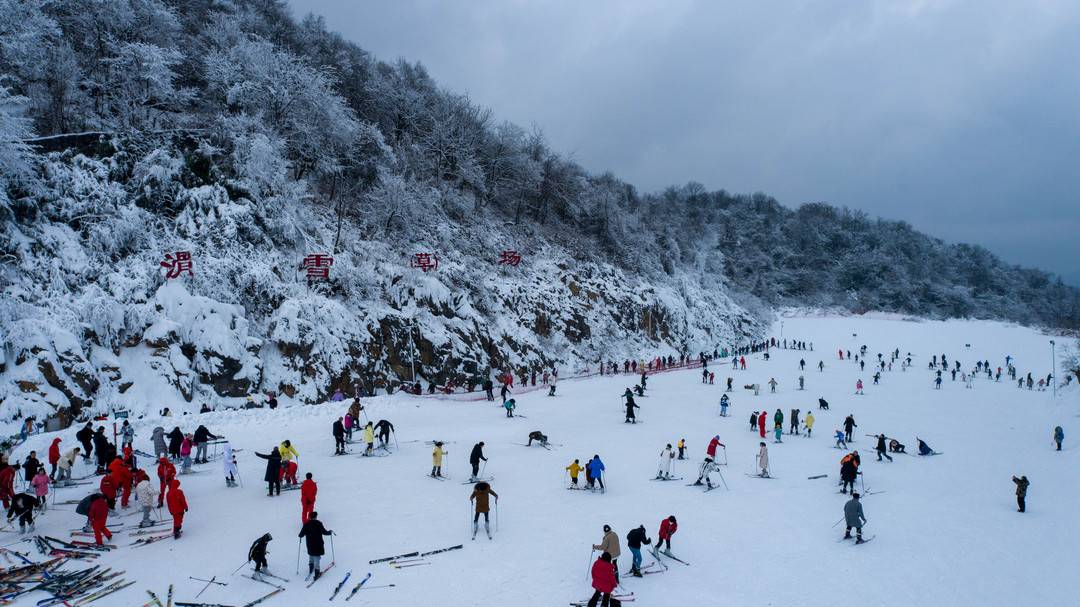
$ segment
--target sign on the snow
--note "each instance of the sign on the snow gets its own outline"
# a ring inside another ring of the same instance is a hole
[[[328,280],[330,269],[334,262],[334,258],[330,255],[318,253],[314,253],[306,255],[302,262],[302,268],[306,270],[306,276],[309,281],[322,280]]]
[[[521,255],[516,250],[505,250],[500,253],[500,257],[498,263],[500,265],[506,265],[517,266],[521,263],[522,259]]]
[[[415,253],[413,257],[410,261],[410,267],[417,268],[425,272],[438,269],[439,261],[438,256],[432,253]]]
[[[179,277],[185,270],[189,275],[193,276],[193,262],[191,258],[191,253],[186,251],[180,251],[172,253],[166,253],[164,261],[159,262],[159,265],[167,269],[166,278],[171,279]]]

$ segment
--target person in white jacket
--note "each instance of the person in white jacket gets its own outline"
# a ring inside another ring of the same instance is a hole
[[[763,477],[769,477],[769,458],[766,444],[764,442],[760,442],[760,448],[759,453],[757,456],[757,461],[760,471],[759,475]]]
[[[79,455],[81,450],[78,446],[63,454],[57,464],[58,476],[56,480],[56,485],[63,486],[71,483],[71,471],[75,461]]]
[[[136,497],[142,509],[143,516],[142,520],[139,524],[139,528],[152,526],[154,523],[151,519],[150,513],[156,503],[159,492],[144,471],[140,470],[138,473],[138,481],[135,490]]]
[[[239,475],[236,458],[230,443],[226,442],[224,447],[223,470],[227,487],[237,487],[236,479]]]

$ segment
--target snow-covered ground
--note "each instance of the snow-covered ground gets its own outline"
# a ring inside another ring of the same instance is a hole
[[[1078,391],[1039,392],[978,378],[971,390],[949,379],[935,392],[927,360],[943,352],[968,368],[980,357],[1001,366],[1011,354],[1020,372],[1044,377],[1050,371],[1050,337],[1025,328],[991,322],[919,322],[891,317],[784,317],[783,335],[814,342],[815,352],[772,349],[772,360],[750,355],[746,372],[718,364],[716,385],[702,385],[698,370],[651,376],[637,425],[624,425],[620,394],[637,379],[628,375],[561,382],[556,399],[536,391],[519,397],[519,417],[509,420],[494,403],[446,401],[397,395],[367,400],[368,416],[393,421],[401,450],[384,458],[332,457],[331,422],[345,411],[338,404],[182,417],[183,430],[203,423],[239,447],[243,488],[225,489],[218,462],[200,467],[207,472],[181,478],[191,507],[183,539],[134,548],[121,533],[114,542],[122,546],[98,561],[123,570],[139,583],[101,603],[137,606],[150,588],[161,594],[173,582],[178,600],[191,600],[203,585],[187,576],[225,579],[228,587],[212,586],[199,600],[239,606],[269,591],[269,587],[229,573],[242,564],[253,539],[272,532],[270,570],[294,580],[268,605],[302,605],[325,601],[347,570],[354,575],[337,602],[365,573],[374,572],[369,585],[397,585],[361,591],[350,603],[364,605],[564,605],[592,594],[586,577],[590,548],[609,523],[622,539],[621,570],[630,567],[624,534],[641,523],[655,541],[660,519],[674,514],[680,521],[672,552],[692,564],[640,579],[623,576],[623,588],[636,594],[636,605],[957,605],[1076,604],[1063,574],[1080,565],[1076,431]],[[317,511],[335,536],[336,567],[308,590],[295,575],[301,507],[297,491],[268,499],[262,479],[264,463],[255,457],[288,437],[301,452],[301,473],[313,472],[319,484]],[[836,492],[840,456],[830,436],[846,415],[854,413],[866,487],[876,493],[863,500],[872,542],[862,547],[840,542],[843,496]],[[784,436],[783,444],[768,443],[775,480],[749,478],[760,438],[748,425],[751,408],[773,411],[814,410],[815,436]],[[467,453],[482,439],[494,490],[500,495],[497,534],[471,541]],[[866,343],[872,358],[897,348],[914,356],[914,369],[886,372],[879,387],[851,361],[838,361],[837,348],[854,350]],[[691,486],[708,440],[716,433],[727,446],[728,466],[721,469],[729,489],[705,493]],[[608,469],[606,494],[567,490],[566,465],[599,453]],[[913,453],[918,435],[944,455],[930,458],[897,455],[893,463],[876,463],[870,432],[898,437]],[[683,482],[651,482],[661,448],[684,437],[690,460],[675,463]],[[430,557],[431,565],[403,569],[368,564],[369,559],[460,544],[464,549]],[[83,523],[70,506],[56,506],[39,521],[38,532],[59,537]],[[447,482],[430,479],[430,439],[448,440]],[[1026,474],[1031,482],[1027,514],[1016,513],[1012,475]],[[728,375],[735,377],[731,418],[718,417],[718,400]],[[150,451],[150,429],[166,421],[148,418],[137,421],[136,447]],[[542,430],[558,445],[550,451],[523,446],[530,430]],[[20,461],[32,446],[43,456],[52,435],[38,435],[14,454]],[[1050,433],[1058,423],[1067,431],[1065,452],[1052,451]],[[797,391],[798,359],[806,359],[806,391]],[[60,501],[84,496],[89,486],[60,490]],[[755,381],[765,387],[759,397],[741,387]],[[866,382],[865,397],[852,394],[858,378]],[[62,434],[66,448],[74,445],[74,428]],[[831,411],[817,411],[819,396],[831,402]],[[770,376],[780,382],[777,394],[767,393]]]

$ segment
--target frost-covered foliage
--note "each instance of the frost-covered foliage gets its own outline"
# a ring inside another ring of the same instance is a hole
[[[55,408],[193,408],[206,401],[237,403],[251,393],[272,391],[299,402],[320,400],[337,389],[390,389],[412,380],[462,383],[496,369],[517,371],[555,364],[573,373],[598,360],[712,350],[760,333],[770,303],[813,303],[947,315],[998,316],[1061,326],[1077,326],[1076,294],[1041,273],[1007,267],[978,248],[945,246],[908,229],[816,205],[789,212],[763,196],[740,198],[690,185],[647,196],[610,174],[594,175],[549,149],[541,133],[497,121],[463,96],[440,89],[419,64],[380,62],[309,17],[297,23],[280,0],[48,2],[44,0],[0,0],[0,314],[0,417],[50,414]],[[330,281],[308,284],[300,264],[313,252],[334,255]],[[191,251],[195,273],[167,281],[159,264],[167,253]],[[429,273],[409,266],[412,255],[438,254],[440,267]],[[497,263],[505,249],[522,254],[520,267]]]

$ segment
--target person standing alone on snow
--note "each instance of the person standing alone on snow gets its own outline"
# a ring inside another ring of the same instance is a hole
[[[499,495],[493,491],[488,483],[481,481],[474,486],[474,490],[470,496],[470,502],[475,503],[472,539],[475,539],[478,528],[478,523],[481,513],[484,517],[485,521],[485,531],[489,539],[491,538],[489,514],[490,508],[489,498],[493,495],[497,503]]]
[[[432,461],[433,467],[430,476],[437,478],[442,477],[441,468],[442,459],[448,452],[443,450],[443,443],[440,441],[434,441],[434,448],[432,454]]]
[[[760,447],[759,452],[756,457],[758,467],[760,471],[759,476],[764,477],[769,477],[769,458],[767,448],[765,442],[759,442]]]
[[[335,450],[334,455],[341,455],[345,454],[345,435],[346,433],[343,418],[338,418],[332,425],[332,432],[335,442]]]
[[[1053,432],[1053,440],[1056,444],[1056,450],[1061,452],[1062,448],[1062,443],[1064,439],[1064,432],[1062,426],[1056,426]],[[51,460],[51,454],[50,457]]]
[[[469,460],[472,470],[470,480],[475,481],[479,474],[481,460],[482,461],[486,462],[487,460],[483,453],[484,442],[480,441],[474,445],[470,454]]]
[[[1018,512],[1022,513],[1026,512],[1026,494],[1030,484],[1025,475],[1018,478],[1014,476],[1011,478],[1016,485],[1016,495],[1018,507]]]
[[[675,454],[671,444],[667,444],[665,448],[660,455],[660,468],[657,474],[657,479],[666,479],[671,478],[671,469],[672,461],[675,457]]]
[[[856,528],[856,544],[863,544],[862,533],[862,527],[867,521],[860,501],[860,497],[858,493],[853,492],[851,499],[844,505],[844,515],[846,527],[845,535],[843,539],[851,539],[851,528]]]

